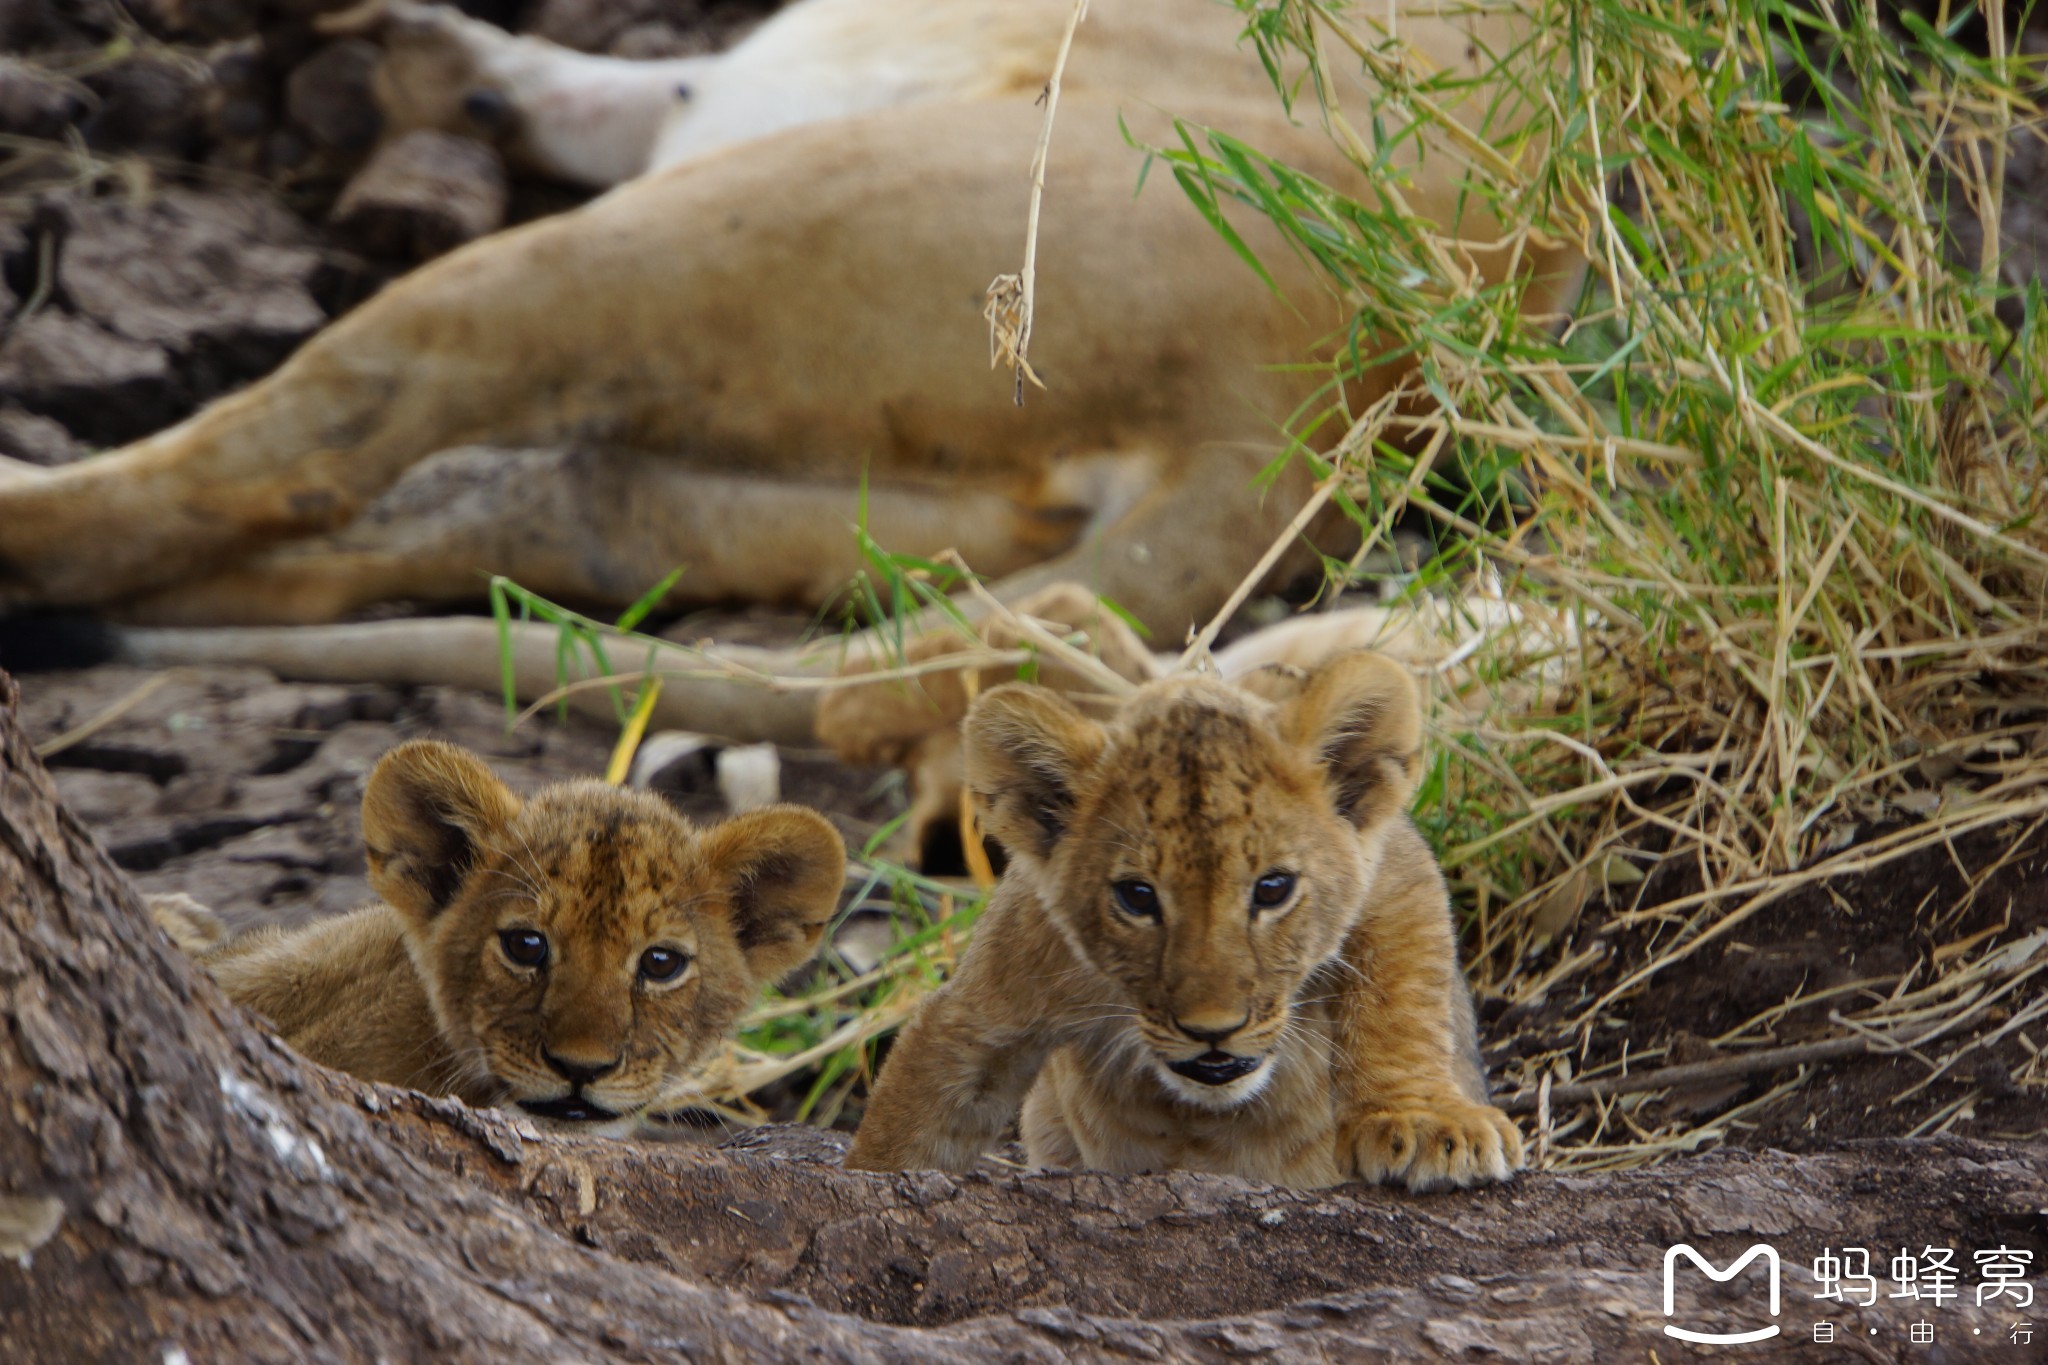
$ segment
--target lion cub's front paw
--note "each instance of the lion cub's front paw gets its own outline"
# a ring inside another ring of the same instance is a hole
[[[1418,1191],[1504,1180],[1523,1165],[1523,1142],[1517,1127],[1497,1108],[1458,1100],[1364,1113],[1348,1120],[1340,1130],[1340,1157],[1348,1155],[1357,1178],[1376,1183],[1397,1183]]]

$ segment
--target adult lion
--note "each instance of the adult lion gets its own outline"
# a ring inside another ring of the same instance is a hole
[[[861,565],[852,523],[865,486],[871,534],[904,553],[956,547],[1009,598],[1062,579],[1089,583],[1170,636],[1217,608],[1299,507],[1308,475],[1294,466],[1261,495],[1253,481],[1282,446],[1281,427],[1324,376],[1297,363],[1341,331],[1346,313],[1254,213],[1232,219],[1280,283],[1276,298],[1169,184],[1134,193],[1141,161],[1118,126],[1164,142],[1170,114],[1219,127],[1341,186],[1358,178],[1320,132],[1289,121],[1230,7],[1191,0],[1098,0],[1076,38],[1052,147],[1032,362],[1049,386],[1019,407],[987,366],[981,292],[1019,256],[1042,86],[1071,0],[802,0],[704,72],[661,136],[684,159],[573,212],[488,239],[409,275],[311,341],[273,376],[150,439],[55,472],[0,467],[0,601],[94,607],[133,623],[331,622],[379,601],[472,602],[491,571],[561,600],[626,603],[681,564],[676,599],[814,602],[834,594]],[[1477,78],[1522,36],[1513,17],[1416,0],[1385,17],[1429,66]],[[1410,137],[1388,150],[1411,207],[1465,238],[1482,271],[1506,269],[1503,227],[1461,198],[1455,157],[1417,158]],[[1574,272],[1563,254],[1523,251],[1548,304]],[[1474,83],[1457,107],[1477,127],[1495,92]],[[1356,388],[1364,403],[1399,377],[1391,368]]]
[[[1170,141],[1169,113],[1213,125],[1361,195],[1356,169],[1316,130],[1289,121],[1229,7],[1203,0],[1097,0],[1075,40],[1052,146],[1032,362],[1050,386],[1019,407],[984,363],[983,288],[1019,258],[1038,109],[1071,0],[800,0],[723,58],[610,66],[402,0],[388,0],[384,95],[397,127],[489,113],[532,165],[601,183],[648,155],[669,165],[576,212],[487,240],[407,277],[314,340],[271,378],[148,441],[51,474],[0,467],[0,601],[88,606],[129,625],[69,655],[149,664],[256,664],[293,678],[498,687],[500,638],[487,619],[322,625],[382,600],[473,601],[492,571],[556,599],[597,606],[628,603],[680,564],[676,601],[823,601],[863,565],[852,526],[863,500],[874,540],[911,555],[955,548],[1010,602],[1074,581],[1118,601],[1170,642],[1221,606],[1300,507],[1308,476],[1297,461],[1259,490],[1286,423],[1326,376],[1303,361],[1342,333],[1349,314],[1255,213],[1230,216],[1280,286],[1269,291],[1171,185],[1135,190],[1142,158],[1125,137]],[[835,673],[841,653],[726,649],[703,665],[670,666],[655,723],[800,745],[814,739],[817,690],[760,688],[760,677]],[[1551,311],[1578,273],[1568,252],[1536,250],[1461,196],[1462,155],[1397,135],[1385,158],[1410,208],[1466,238],[1464,258],[1497,277],[1513,256],[1535,274],[1527,306]],[[1525,35],[1512,15],[1406,0],[1355,24],[1391,26],[1421,63],[1447,75],[1429,96],[1476,127],[1512,104],[1484,73]],[[552,629],[514,630],[512,674],[528,697],[553,686],[559,657]],[[925,815],[938,811],[956,781],[944,739],[914,751]],[[1354,412],[1403,377],[1392,365],[1352,387]],[[840,723],[829,738],[845,752],[873,750],[878,737]],[[1334,93],[1356,114],[1368,106],[1357,73]],[[1299,544],[1272,571],[1292,574],[1308,552]]]

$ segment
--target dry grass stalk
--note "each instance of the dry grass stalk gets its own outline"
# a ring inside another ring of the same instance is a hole
[[[984,315],[990,326],[991,368],[1006,362],[1013,368],[1015,404],[1022,407],[1025,381],[1041,389],[1045,386],[1028,364],[1028,356],[1035,317],[1035,292],[1038,233],[1048,157],[1061,85],[1076,30],[1086,14],[1088,0],[1074,0],[1048,80],[1040,97],[1046,109],[1030,170],[1032,188],[1028,206],[1024,260],[1019,273],[998,275],[987,288]]]

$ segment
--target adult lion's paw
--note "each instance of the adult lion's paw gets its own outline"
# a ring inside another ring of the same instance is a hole
[[[1368,1182],[1398,1184],[1419,1191],[1505,1180],[1523,1165],[1523,1142],[1517,1127],[1498,1108],[1455,1100],[1359,1114],[1340,1129],[1340,1157],[1348,1155],[1355,1176]]]

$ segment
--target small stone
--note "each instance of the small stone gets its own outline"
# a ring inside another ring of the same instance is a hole
[[[779,754],[772,742],[726,748],[717,754],[716,765],[718,786],[729,812],[740,813],[776,803],[781,799]]]
[[[0,343],[0,389],[34,396],[36,402],[85,439],[111,443],[130,433],[126,429],[94,416],[112,410],[135,422],[158,426],[172,420],[177,411],[172,398],[175,382],[166,353],[161,347],[126,340],[87,318],[47,307],[16,323]]]
[[[33,138],[53,138],[61,135],[67,126],[77,121],[88,106],[83,88],[35,64],[12,57],[0,56],[0,133]]]
[[[286,82],[286,109],[293,120],[307,131],[316,143],[343,152],[367,152],[382,130],[382,118],[373,90],[373,77],[381,58],[380,48],[364,39],[350,39],[328,44],[294,70]]]
[[[19,1260],[26,1266],[29,1255],[53,1236],[63,1217],[65,1205],[56,1198],[0,1195],[0,1257]]]
[[[73,439],[61,424],[52,419],[12,407],[0,408],[0,455],[44,466],[57,466],[82,458],[90,452],[85,445]]]
[[[334,210],[334,222],[374,253],[420,260],[431,258],[496,230],[504,222],[508,193],[506,171],[496,151],[478,140],[422,128],[384,145],[344,190]]]
[[[89,146],[124,152],[142,152],[186,160],[200,153],[206,110],[205,74],[189,63],[167,56],[138,56],[115,64],[86,81],[96,97],[94,108],[78,127]]]

